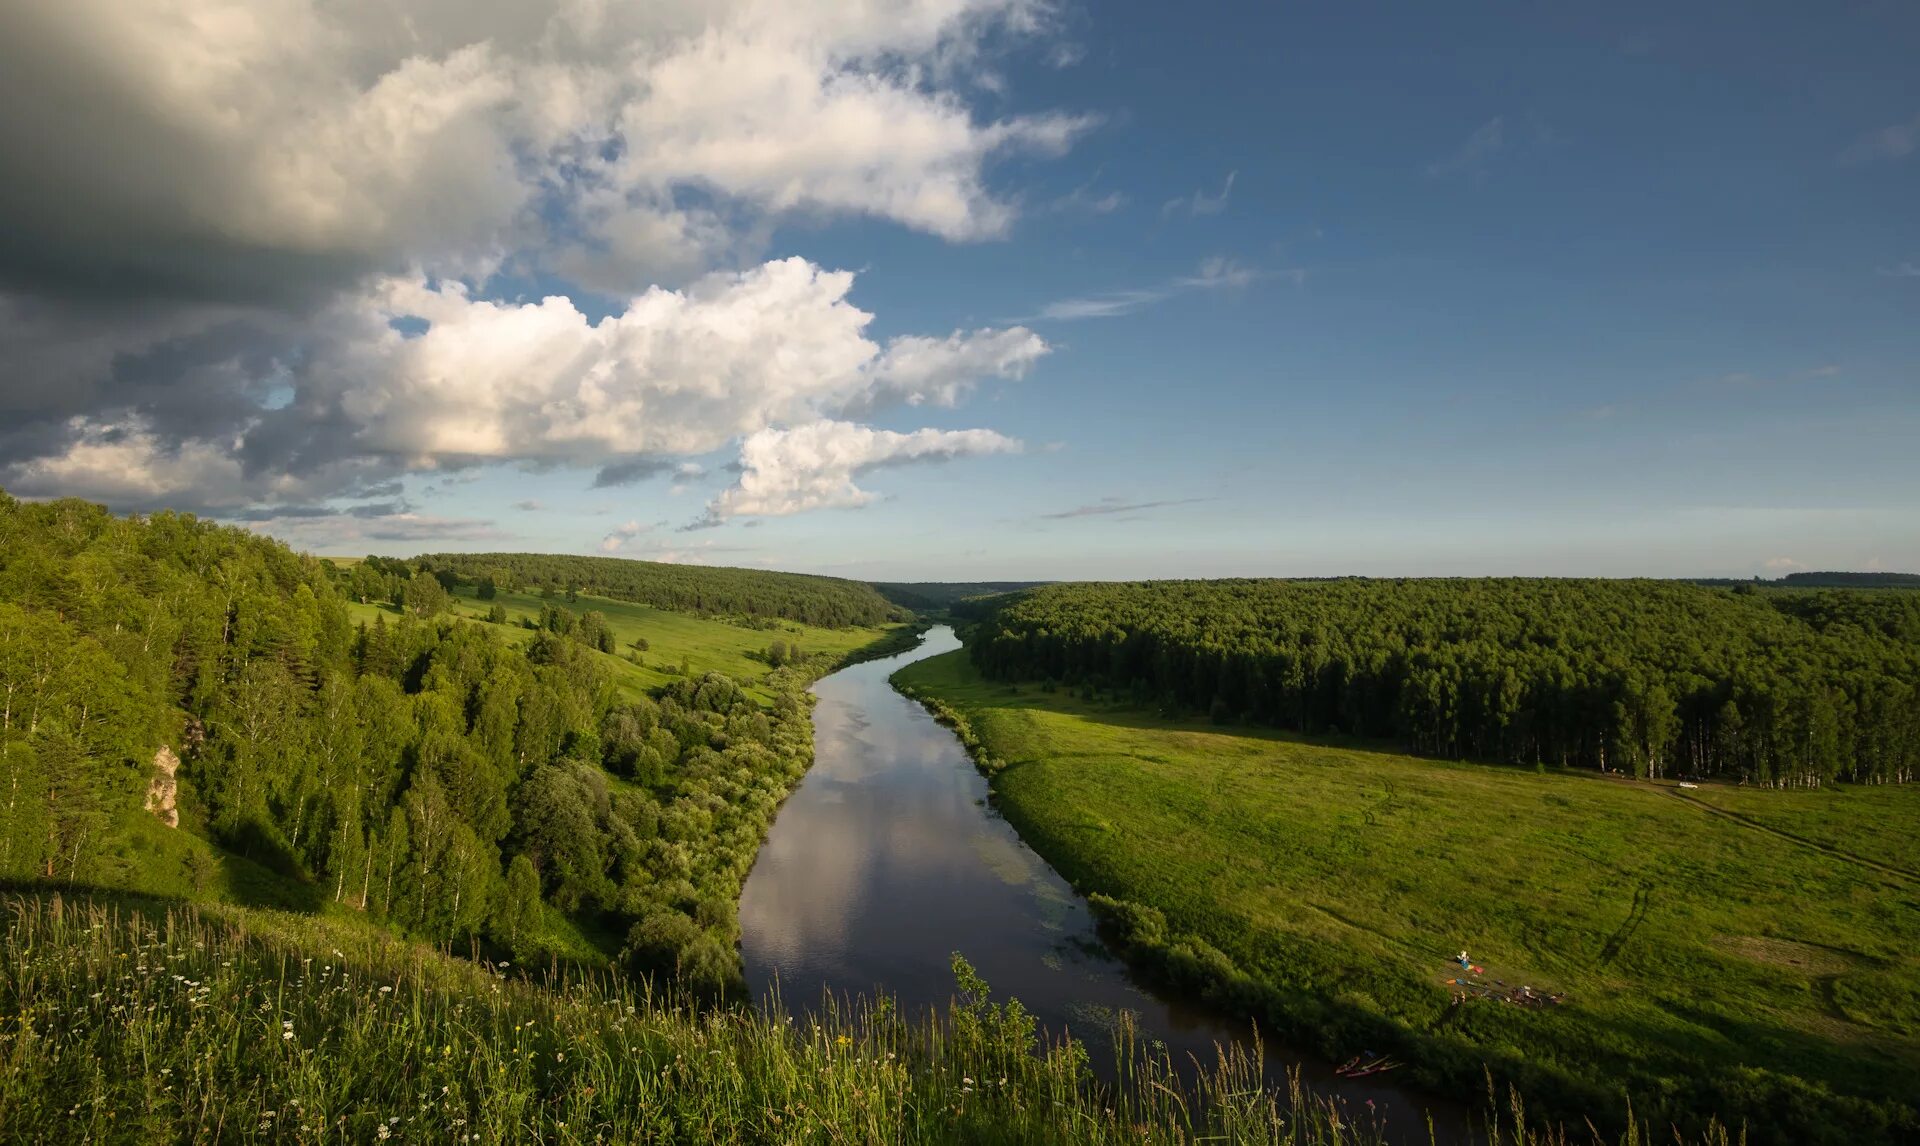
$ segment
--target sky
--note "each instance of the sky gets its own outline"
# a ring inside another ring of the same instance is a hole
[[[1480,4],[1055,2],[1051,0],[67,0],[0,0],[0,489],[22,498],[82,496],[121,511],[188,510],[330,555],[514,549],[779,568],[873,579],[933,580],[1365,575],[1775,576],[1802,569],[1920,570],[1920,7],[1908,3]]]

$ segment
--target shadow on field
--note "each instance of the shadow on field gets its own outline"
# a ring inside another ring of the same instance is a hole
[[[307,914],[317,913],[323,908],[325,899],[322,889],[312,882],[278,872],[245,857],[224,850],[217,853],[223,883],[232,901],[240,906],[252,908],[270,908]]]
[[[1660,1047],[1666,1060],[1664,1105],[1670,1110],[1728,1110],[1767,1111],[1778,1119],[1777,1125],[1749,1125],[1757,1141],[1778,1141],[1782,1126],[1793,1126],[1797,1144],[1842,1146],[1875,1141],[1920,1142],[1920,1123],[1912,1106],[1920,1099],[1920,1062],[1876,1046],[1845,1042],[1754,1016],[1737,1017],[1668,997],[1654,1000],[1656,1006],[1690,1027],[1686,1034],[1616,1016],[1610,1026],[1632,1045]],[[1818,1093],[1803,1080],[1815,1080],[1828,1094],[1820,1118],[1806,1117]]]
[[[250,818],[225,834],[215,854],[226,891],[233,901],[243,907],[265,907],[310,914],[320,911],[326,900],[322,889],[313,882],[291,850],[261,821]]]
[[[189,905],[190,901],[182,897],[133,892],[101,885],[35,878],[0,877],[0,897],[15,896],[39,900],[52,900],[57,897],[63,902],[75,906],[89,904],[109,907],[156,919],[162,918],[170,911]]]

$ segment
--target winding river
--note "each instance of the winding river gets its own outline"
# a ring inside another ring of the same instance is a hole
[[[747,984],[764,1000],[775,985],[790,1008],[816,1005],[824,994],[893,994],[904,1011],[945,1007],[954,992],[949,955],[959,950],[1001,998],[1018,997],[1050,1033],[1071,1032],[1099,1057],[1112,1057],[1104,1036],[1117,1012],[1131,1011],[1141,1040],[1159,1039],[1180,1063],[1190,1054],[1211,1062],[1216,1043],[1252,1042],[1251,1029],[1164,999],[1136,986],[1099,941],[1084,901],[987,806],[988,787],[953,734],[891,688],[887,678],[902,665],[961,647],[951,629],[942,625],[907,653],[850,667],[815,683],[815,763],[781,809],[746,883],[739,908]],[[1341,1080],[1325,1062],[1302,1058],[1270,1043],[1264,1046],[1271,1078],[1297,1067],[1313,1090],[1342,1097],[1355,1114],[1378,1113],[1395,1139],[1425,1144],[1430,1117],[1442,1143],[1469,1141],[1464,1111],[1372,1080]]]

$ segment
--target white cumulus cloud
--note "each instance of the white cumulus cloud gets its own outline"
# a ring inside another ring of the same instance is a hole
[[[63,453],[19,464],[9,473],[10,484],[29,493],[45,491],[130,506],[152,506],[183,488],[196,490],[207,505],[243,505],[249,499],[239,460],[219,442],[187,442],[171,448],[142,421],[133,417],[119,423],[94,423],[79,418],[70,427],[76,436]],[[257,491],[262,499],[282,491],[267,489]]]
[[[192,497],[199,506],[356,492],[359,485],[401,474],[507,461],[665,471],[672,465],[643,459],[696,457],[764,429],[903,404],[953,404],[983,377],[1018,378],[1049,348],[1025,327],[957,332],[944,337],[901,336],[882,345],[866,335],[872,316],[847,299],[855,276],[787,258],[734,274],[712,274],[679,291],[653,287],[618,312],[593,322],[566,296],[514,304],[475,298],[457,282],[413,276],[385,279],[329,310],[299,361],[281,364],[291,401],[272,407],[229,401],[233,424],[197,434],[183,426],[166,445],[137,412],[109,412],[69,420],[63,448],[0,469],[0,476],[24,493],[86,492],[116,502]]]
[[[848,407],[870,409],[900,402],[951,404],[982,376],[1016,378],[1048,350],[1045,342],[1024,327],[956,333],[944,338],[900,337],[881,347],[864,333],[873,317],[846,299],[855,277],[795,258],[771,262],[742,273],[709,276],[683,291],[655,288],[632,300],[623,312],[592,323],[565,297],[512,305],[472,299],[456,284],[431,285],[419,279],[394,280],[358,317],[361,336],[315,369],[300,401],[340,408],[358,428],[355,439],[364,450],[427,459],[534,459],[589,464],[626,455],[696,456],[774,424],[806,421]],[[399,317],[428,322],[425,332],[409,338],[392,328]]]
[[[1021,451],[1021,442],[988,429],[948,430],[924,429],[904,434],[840,421],[824,420],[787,429],[766,429],[749,436],[741,446],[739,479],[708,505],[707,523],[740,516],[782,516],[822,508],[853,508],[868,504],[879,496],[854,484],[855,477],[877,468]]]
[[[601,551],[607,553],[617,552],[629,542],[653,529],[653,525],[643,525],[635,520],[629,520],[605,535],[599,545]]]
[[[27,496],[82,494],[122,507],[256,508],[356,495],[390,497],[397,477],[503,463],[598,468],[603,486],[625,484],[770,428],[867,415],[893,405],[954,405],[982,380],[1020,378],[1049,347],[1022,326],[870,337],[872,315],[849,300],[854,274],[763,254],[782,222],[865,216],[958,242],[1004,236],[1017,216],[1020,193],[991,180],[1001,156],[1058,154],[1094,121],[1071,110],[997,113],[1000,56],[1058,40],[1052,0],[529,0],[487,5],[425,0],[0,0],[0,327],[0,483]],[[495,299],[498,283],[567,282],[544,299]]]

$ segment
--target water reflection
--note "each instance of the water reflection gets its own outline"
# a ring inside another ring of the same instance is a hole
[[[952,734],[887,683],[900,665],[960,647],[951,629],[942,626],[911,652],[845,669],[815,684],[816,764],[780,812],[746,884],[739,909],[747,983],[760,998],[778,981],[784,999],[802,1006],[824,992],[894,995],[906,1011],[945,1007],[953,994],[950,953],[963,952],[1000,997],[1017,996],[1049,1031],[1081,1037],[1100,1059],[1117,1014],[1130,1011],[1143,1038],[1163,1040],[1178,1060],[1190,1054],[1210,1061],[1215,1043],[1247,1039],[1251,1031],[1155,997],[1132,984],[1121,966],[1100,946],[1085,903],[986,805],[987,787]],[[1315,1088],[1339,1092],[1362,1109],[1370,1101],[1404,1131],[1433,1116],[1445,1141],[1464,1139],[1462,1112],[1413,1099],[1392,1087],[1337,1079],[1323,1063],[1303,1062],[1269,1046],[1273,1070],[1297,1063]]]

